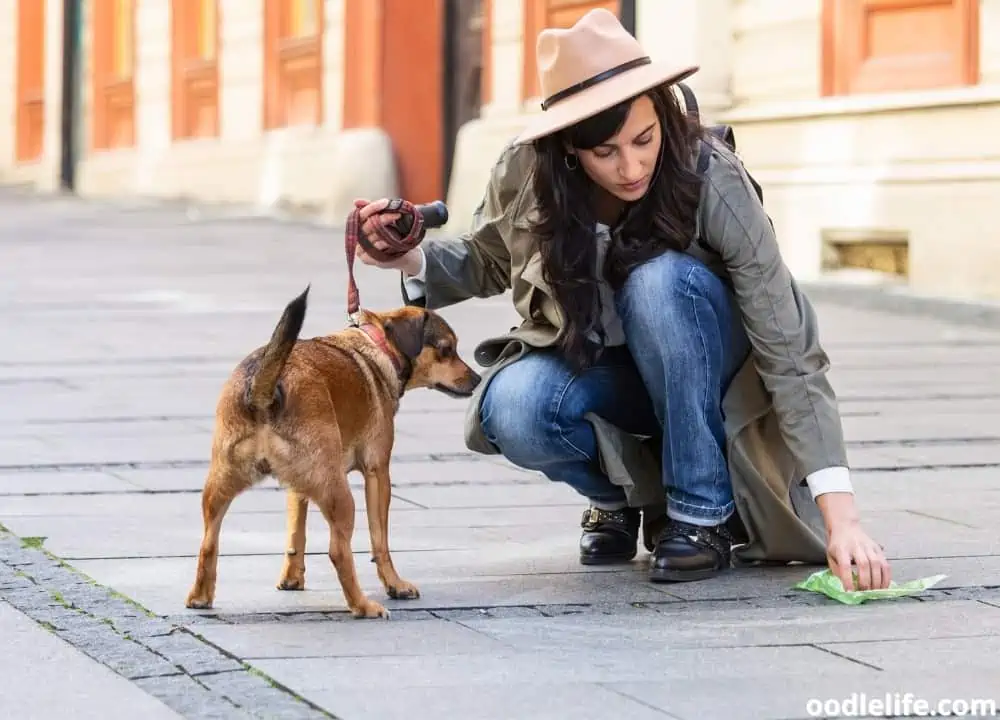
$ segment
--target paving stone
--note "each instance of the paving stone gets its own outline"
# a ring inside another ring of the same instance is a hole
[[[77,720],[132,720],[138,716],[148,720],[175,720],[180,717],[160,701],[144,692],[106,667],[99,665],[29,617],[0,602],[0,635],[4,643],[4,652],[0,654],[0,706],[0,718],[73,718]]]
[[[939,414],[932,416],[924,416],[917,414],[909,414],[895,417],[891,423],[880,417],[843,417],[843,423],[845,440],[849,442],[862,441],[904,441],[917,442],[923,440],[935,441],[943,439],[995,439],[997,435],[996,428],[1000,427],[1000,411],[989,414],[978,413],[954,414]]]
[[[107,473],[97,472],[22,472],[20,473],[0,473],[0,496],[31,494],[52,494],[94,492],[117,492],[135,490],[133,485]]]
[[[254,663],[259,658],[303,657],[402,656],[486,654],[507,650],[504,644],[481,633],[452,622],[434,619],[423,622],[395,623],[370,623],[362,622],[340,623],[303,623],[243,624],[236,626],[218,626],[200,629],[198,633],[214,644]]]
[[[732,678],[787,676],[789,681],[821,673],[849,678],[866,676],[875,670],[812,647],[768,647],[704,649],[668,649],[643,647],[626,651],[610,651],[599,654],[554,651],[522,653],[512,652],[489,654],[328,658],[258,659],[254,664],[279,682],[306,696],[313,688],[334,691],[365,686],[375,693],[394,692],[401,688],[427,687],[460,688],[497,685],[516,686],[524,684],[609,683],[629,682],[644,668],[655,668],[657,681],[673,678],[691,679],[712,677],[722,686]]]
[[[141,638],[141,643],[162,656],[169,658],[171,662],[192,676],[243,669],[242,664],[213,647],[184,631],[176,631],[166,635],[158,635]]]
[[[58,495],[31,497],[4,497],[3,517],[8,518],[39,516],[54,519],[67,518],[119,516],[123,518],[175,517],[184,519],[197,531],[201,531],[201,492],[155,493],[136,492],[129,494],[100,494],[80,496]],[[272,479],[265,483],[240,495],[233,503],[226,516],[226,523],[234,515],[266,513],[278,515],[280,520],[284,519],[286,504],[285,494]],[[417,507],[400,500],[393,500],[393,510],[399,512]],[[318,511],[313,507],[311,513],[320,518]],[[363,493],[359,497],[363,508]]]
[[[155,676],[176,675],[181,673],[177,666],[139,644],[116,633],[108,624],[97,624],[83,629],[59,631],[59,636],[102,664],[106,665],[119,674],[130,679]]]
[[[427,508],[473,508],[539,506],[557,506],[566,505],[576,507],[580,513],[587,506],[580,496],[567,486],[557,483],[543,485],[464,487],[430,487],[406,488],[393,494]]]
[[[835,606],[775,609],[727,608],[708,611],[687,603],[664,608],[653,616],[634,614],[572,616],[555,618],[466,619],[463,624],[520,652],[573,651],[590,654],[647,648],[683,648],[806,645],[860,639],[859,647],[863,649],[880,641],[900,640],[900,650],[908,643],[931,638],[967,638],[972,635],[985,642],[1000,642],[1000,614],[993,608],[971,600],[954,600],[926,605],[921,603],[869,604],[854,608]]]
[[[672,716],[596,683],[579,682],[552,685],[513,683],[493,686],[451,687],[412,687],[396,688],[389,692],[374,693],[362,688],[334,688],[310,687],[306,694],[308,698],[328,708],[343,720],[411,720],[417,707],[422,718],[460,718],[467,720],[558,720],[566,718],[598,716],[634,720],[670,720]]]
[[[72,562],[81,559],[192,556],[197,554],[202,535],[201,520],[180,515],[163,515],[158,524],[161,530],[154,535],[142,531],[149,521],[148,516],[115,515],[111,516],[90,515],[67,518],[32,515],[9,518],[8,525],[14,532],[46,537],[46,548]],[[540,543],[560,529],[547,524],[509,525],[462,527],[453,522],[439,527],[429,523],[389,522],[393,553],[466,551],[519,541]],[[220,545],[224,555],[268,555],[283,552],[286,542],[284,513],[246,513],[228,515],[224,522]],[[307,525],[306,552],[325,563],[329,544],[329,528],[317,510]],[[367,518],[363,514],[356,519],[352,548],[358,556],[367,555],[371,546]],[[393,517],[407,514],[402,510]]]
[[[247,711],[240,708],[216,693],[212,693],[189,676],[177,675],[172,677],[153,677],[141,678],[134,681],[138,687],[159,698],[167,705],[184,717],[208,720],[244,720],[252,716]]]
[[[826,642],[819,646],[833,652],[886,670],[916,676],[945,667],[986,674],[991,672],[1000,678],[1000,629],[982,626],[982,619],[975,614],[955,617],[956,625],[962,621],[966,623],[965,637],[942,637],[934,626],[922,636],[912,636],[905,640],[881,640],[868,634],[849,639],[846,635],[841,642]],[[859,637],[864,641],[858,642],[851,641]]]
[[[776,676],[760,677],[726,678],[724,682],[709,676],[692,680],[657,676],[655,683],[646,678],[623,683],[609,683],[608,687],[684,720],[730,720],[736,718],[751,720],[802,719],[813,717],[865,717],[861,713],[865,708],[873,713],[870,717],[887,717],[886,704],[902,718],[906,709],[911,709],[906,716],[915,716],[912,704],[907,705],[907,694],[913,700],[919,699],[935,705],[941,701],[994,699],[996,708],[1000,708],[1000,699],[996,699],[995,674],[973,673],[961,668],[942,668],[917,676],[892,672],[872,672],[848,677],[828,675],[816,667],[793,678]],[[836,712],[827,715],[823,710],[825,703],[837,703],[829,708]]]
[[[919,481],[922,468],[946,466],[941,472],[948,472],[951,478],[964,481],[967,476],[975,477],[980,468],[971,466],[980,466],[995,477],[996,466],[1000,466],[1000,442],[967,442],[920,445],[889,444],[878,446],[853,446],[848,449],[848,455],[852,468],[862,475],[857,480],[867,483],[872,482],[878,471],[892,471],[893,475],[903,469],[916,468],[905,473],[904,478]],[[990,483],[975,483],[976,490],[984,484],[989,488]]]
[[[408,609],[446,606],[519,605],[539,603],[576,603],[588,599],[597,603],[616,597],[628,602],[670,601],[676,598],[645,581],[641,562],[625,571],[614,567],[582,569],[574,552],[558,556],[539,545],[537,556],[528,556],[525,546],[494,544],[487,555],[482,549],[450,552],[404,552],[394,554],[397,571],[422,589],[419,600],[391,600],[386,597],[373,564],[362,554],[355,557],[358,576],[363,590],[390,608]],[[281,555],[254,557],[220,557],[215,610],[221,612],[344,611],[341,589],[327,557],[310,557],[306,564],[306,592],[282,592],[275,589],[282,562]],[[130,560],[80,560],[73,563],[97,581],[117,588],[157,614],[174,614],[183,610],[182,602],[195,573],[195,557]]]
[[[264,720],[311,720],[331,717],[327,714],[312,707],[305,702],[275,687],[262,674],[245,671],[237,671],[201,676],[198,680],[211,690],[232,702],[239,705],[252,717]]]

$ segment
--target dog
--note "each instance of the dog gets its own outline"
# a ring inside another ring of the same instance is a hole
[[[394,567],[388,547],[388,515],[391,493],[389,466],[394,440],[394,420],[404,392],[425,387],[456,397],[470,397],[482,379],[458,355],[456,334],[440,314],[410,306],[383,313],[360,310],[356,325],[325,336],[300,341],[309,291],[308,287],[286,307],[266,346],[258,348],[240,362],[225,383],[218,399],[209,468],[202,494],[203,534],[194,584],[186,599],[188,609],[210,609],[214,602],[220,529],[225,513],[236,496],[271,475],[287,490],[287,549],[278,589],[303,590],[306,519],[309,501],[321,510],[330,528],[329,554],[352,616],[359,618],[389,617],[385,607],[364,594],[358,582],[351,544],[355,523],[355,503],[348,484],[347,473],[357,470],[363,474],[372,557],[388,597],[403,599],[419,598],[418,588],[400,577]]]

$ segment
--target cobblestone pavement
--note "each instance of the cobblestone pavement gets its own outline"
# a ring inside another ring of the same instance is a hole
[[[233,364],[268,337],[284,304],[312,282],[306,337],[344,325],[345,275],[341,235],[331,229],[238,216],[192,216],[174,208],[34,198],[0,193],[0,393],[0,628],[21,642],[0,661],[0,717],[114,717],[125,705],[150,718],[569,718],[585,714],[627,718],[807,718],[824,702],[866,696],[869,716],[885,714],[869,700],[906,695],[925,701],[997,699],[1000,640],[1000,324],[945,314],[930,316],[824,300],[818,305],[844,417],[858,495],[869,529],[886,545],[898,581],[945,573],[945,581],[919,598],[849,607],[791,589],[812,567],[741,568],[713,581],[656,587],[644,581],[644,550],[630,568],[583,568],[575,560],[582,502],[569,490],[494,458],[472,455],[461,440],[464,403],[422,390],[404,399],[395,452],[391,541],[398,570],[422,589],[419,601],[386,600],[390,621],[352,621],[326,555],[325,525],[315,511],[309,516],[307,591],[276,591],[284,546],[284,497],[271,482],[237,499],[223,526],[217,598],[213,611],[185,610],[201,534],[200,498],[217,391]],[[515,322],[503,298],[447,309],[467,357],[477,340]],[[395,276],[359,269],[363,304],[378,309],[400,304]],[[359,494],[354,549],[363,588],[384,599],[368,551],[363,495]],[[47,694],[24,679],[32,666],[46,671]]]

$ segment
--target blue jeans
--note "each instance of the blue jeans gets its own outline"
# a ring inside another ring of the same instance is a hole
[[[614,300],[627,337],[626,345],[609,349],[599,363],[575,375],[555,350],[535,351],[501,370],[490,380],[482,402],[480,420],[486,436],[514,465],[541,472],[554,481],[565,482],[600,508],[615,509],[626,506],[624,491],[601,472],[594,429],[583,417],[590,411],[629,433],[651,436],[661,440],[663,479],[670,518],[706,526],[724,522],[734,511],[733,492],[727,464],[722,398],[730,382],[747,357],[749,345],[734,298],[724,283],[701,263],[682,253],[668,252],[634,269]]]

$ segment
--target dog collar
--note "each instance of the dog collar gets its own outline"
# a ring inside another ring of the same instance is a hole
[[[358,325],[359,329],[367,335],[374,342],[376,346],[386,354],[390,360],[400,379],[402,380],[404,376],[403,370],[398,359],[397,354],[393,352],[389,345],[384,332],[376,325],[372,323],[365,323]]]

